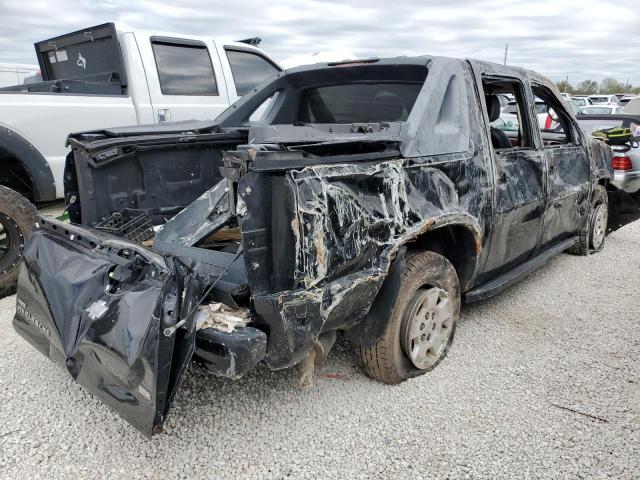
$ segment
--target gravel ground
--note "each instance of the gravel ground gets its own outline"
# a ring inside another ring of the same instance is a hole
[[[639,222],[609,236],[604,252],[589,257],[559,256],[515,287],[493,299],[464,307],[456,339],[449,356],[434,372],[396,387],[380,385],[362,375],[347,344],[339,344],[319,371],[314,389],[298,391],[294,371],[270,372],[262,367],[237,383],[190,370],[163,433],[148,440],[77,385],[14,333],[10,324],[16,297],[0,300],[0,390],[3,394],[0,412],[0,476],[7,478],[100,478],[139,477],[166,478],[582,478],[640,478],[640,255],[640,226]]]

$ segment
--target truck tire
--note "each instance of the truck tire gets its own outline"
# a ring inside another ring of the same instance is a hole
[[[598,185],[594,191],[591,208],[587,220],[579,232],[579,239],[577,243],[569,249],[569,253],[585,256],[592,252],[596,252],[602,250],[605,242],[608,219],[608,198],[606,190],[604,186]]]
[[[446,355],[454,338],[460,307],[460,290],[458,278],[454,268],[446,258],[433,252],[428,251],[414,253],[407,256],[405,269],[402,275],[400,288],[383,336],[370,347],[360,347],[359,351],[363,369],[367,375],[374,379],[387,384],[396,384],[425,373],[435,368]]]
[[[25,239],[30,232],[35,221],[36,209],[27,199],[18,193],[6,187],[0,185],[0,298],[14,293],[24,246]]]

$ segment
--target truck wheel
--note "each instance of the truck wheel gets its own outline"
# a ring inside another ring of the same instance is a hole
[[[608,198],[606,190],[604,186],[598,185],[595,190],[593,196],[591,209],[587,220],[580,231],[578,243],[569,249],[569,252],[576,255],[587,255],[591,252],[596,252],[602,250],[605,241],[608,222]]]
[[[15,289],[20,263],[22,257],[25,239],[30,232],[35,221],[36,209],[27,199],[18,193],[6,187],[0,185],[0,298],[13,293]]]
[[[446,355],[453,340],[460,309],[460,289],[456,271],[446,258],[433,252],[419,252],[407,257],[399,291],[383,337],[370,347],[360,347],[360,356],[365,373],[372,378],[387,384],[397,384],[408,379],[425,373],[435,368]]]

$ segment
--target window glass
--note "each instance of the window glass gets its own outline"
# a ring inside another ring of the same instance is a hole
[[[254,88],[265,80],[279,72],[279,70],[271,63],[260,55],[249,52],[238,50],[227,50],[226,53],[231,69],[238,95],[242,96],[247,94]]]
[[[537,114],[543,114],[547,113],[547,106],[542,102],[540,102],[536,101],[535,105]]]
[[[583,108],[583,112],[586,114],[611,114],[613,109],[611,108],[613,107],[603,106],[587,106]]]
[[[516,104],[514,100],[513,102],[510,102],[502,111],[502,113],[515,114],[519,113],[518,112],[518,109]]]
[[[422,83],[354,83],[348,84],[317,87],[306,91],[303,95],[301,101],[298,120],[304,123],[364,123],[397,122],[406,120],[422,87]]]
[[[218,95],[218,90],[209,52],[205,46],[197,46],[159,42],[152,43],[162,93],[166,95]]]
[[[519,148],[532,148],[532,135],[527,105],[522,84],[518,80],[507,78],[488,77],[483,80],[484,99],[487,110],[492,146],[499,153],[508,149]],[[513,99],[504,108],[500,109],[497,99],[500,95],[507,95]]]
[[[561,101],[555,96],[551,90],[543,86],[533,85],[532,90],[535,96],[541,99],[545,108],[545,115],[539,115],[538,124],[545,147],[551,147],[558,144],[567,144],[572,142],[572,126],[569,115]]]
[[[280,91],[276,91],[273,95],[268,98],[253,112],[249,118],[249,122],[259,122],[264,120],[268,116],[272,109],[280,94]]]

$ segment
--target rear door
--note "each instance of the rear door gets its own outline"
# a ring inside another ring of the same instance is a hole
[[[214,120],[230,103],[220,60],[213,42],[187,37],[166,37],[135,33],[144,65],[156,123],[189,120]]]
[[[546,197],[545,176],[543,154],[535,140],[533,126],[537,124],[537,119],[532,108],[533,99],[526,80],[517,76],[511,69],[504,69],[474,61],[474,70],[480,73],[480,81],[482,85],[482,98],[485,104],[485,121],[492,124],[488,130],[489,145],[494,167],[494,217],[491,235],[490,251],[483,273],[494,275],[530,258],[538,247]],[[504,129],[497,133],[508,137],[511,142],[510,148],[498,145],[491,139],[496,133],[499,118],[491,122],[488,114],[487,103],[492,95],[509,94],[514,96],[516,105],[514,116],[509,122],[500,122],[500,126]]]
[[[545,129],[543,125],[535,130],[543,147],[548,179],[548,196],[541,242],[543,246],[575,235],[581,226],[589,207],[592,178],[589,156],[583,134],[579,129],[577,122],[569,113],[564,104],[549,87],[534,81],[531,86],[535,96],[543,101],[547,108],[552,109],[557,118],[552,128]]]

